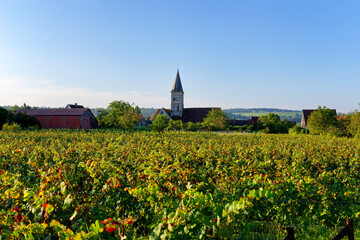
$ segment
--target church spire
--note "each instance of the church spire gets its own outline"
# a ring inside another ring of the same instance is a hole
[[[180,78],[179,70],[177,70],[177,75],[176,73],[175,81],[173,87],[172,92],[183,92],[183,90]]]
[[[176,75],[175,80],[171,93],[171,114],[169,114],[173,117],[175,116],[181,118],[182,116],[183,111],[184,107],[184,94],[180,78],[179,70],[177,70],[177,74]]]

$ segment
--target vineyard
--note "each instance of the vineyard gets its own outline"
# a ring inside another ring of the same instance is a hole
[[[14,133],[0,132],[0,239],[238,239],[284,239],[286,233],[283,227],[299,226],[298,239],[332,239],[321,234],[336,234],[339,228],[344,226],[347,218],[353,218],[355,227],[360,213],[360,142],[355,139],[303,136],[248,134],[191,133],[181,132],[157,133],[142,132],[126,133],[106,131],[59,131],[43,130]]]

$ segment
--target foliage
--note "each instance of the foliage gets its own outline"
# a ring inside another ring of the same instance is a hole
[[[8,110],[4,109],[5,108],[0,107],[0,130],[2,129],[3,123],[4,125],[7,121],[9,116],[9,114]]]
[[[37,118],[33,116],[29,115],[25,114],[27,113],[23,113],[19,112],[21,113],[11,114],[11,115],[9,119],[9,122],[13,122],[18,124],[20,125],[22,129],[27,129],[31,127],[36,127],[34,128],[40,129],[41,128],[41,124]]]
[[[168,126],[169,124],[169,120],[167,116],[163,114],[161,114],[157,116],[150,126],[151,129],[155,131],[161,132],[165,130]]]
[[[183,125],[183,129],[186,131],[189,131],[194,132],[200,130],[202,128],[202,124],[204,123],[199,123],[189,122]]]
[[[181,120],[177,120],[171,119],[168,124],[168,125],[167,129],[170,130],[181,130],[183,128],[183,124]]]
[[[339,123],[336,117],[336,113],[334,110],[319,106],[317,110],[311,113],[311,114],[308,119],[307,126],[310,130],[310,133],[315,134],[334,134],[336,135],[338,131]]]
[[[3,126],[2,130],[8,132],[17,132],[22,130],[21,126],[19,124],[15,123],[9,124],[10,123],[5,123]]]
[[[286,120],[281,121],[279,116],[278,115],[273,113],[269,113],[269,114],[261,116],[256,127],[257,130],[266,133],[288,133],[289,129],[294,125]]]
[[[300,126],[294,126],[290,129],[289,130],[289,134],[293,135],[298,134],[308,134],[308,130],[304,128],[303,128]]]
[[[107,109],[103,110],[99,110],[98,120],[101,127],[110,128],[114,128],[124,130],[134,130],[139,120],[137,116],[139,116],[137,112],[140,108],[133,107],[130,103],[126,102],[119,100],[121,101],[114,101],[110,103]]]
[[[349,121],[347,125],[346,124],[348,132],[353,136],[358,137],[360,137],[360,112],[357,110],[356,110],[349,116],[345,118],[349,120]]]
[[[234,239],[284,239],[280,226],[295,225],[325,227],[336,229],[350,217],[356,219],[360,216],[360,175],[360,143],[357,139],[335,138],[307,135],[274,135],[167,132],[161,135],[151,132],[140,132],[124,133],[113,131],[76,131],[43,130],[31,132],[0,132],[0,239],[126,239]],[[280,236],[276,237],[259,237],[263,232],[262,224],[273,227]]]
[[[338,122],[338,134],[339,136],[343,136],[350,137],[352,135],[351,130],[351,115],[356,114],[355,112],[349,115],[341,115],[337,118]]]
[[[203,121],[203,125],[205,129],[214,131],[215,130],[225,130],[227,126],[228,121],[228,117],[227,114],[220,109],[214,108],[208,113],[206,117]]]

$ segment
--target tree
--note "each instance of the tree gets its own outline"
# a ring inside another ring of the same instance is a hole
[[[163,114],[157,116],[150,126],[151,129],[156,131],[161,132],[165,130],[169,124],[169,120],[167,116]]]
[[[338,129],[339,123],[336,117],[336,112],[333,110],[329,109],[325,107],[321,107],[319,106],[317,110],[311,113],[311,114],[308,119],[307,127],[310,129],[310,133],[315,134],[319,134],[336,133]]]
[[[101,126],[111,128],[116,128],[124,130],[133,130],[136,126],[139,120],[138,119],[134,108],[130,103],[126,102],[119,100],[121,101],[114,101],[110,103],[107,109],[101,110],[99,112],[98,119],[100,123]]]
[[[355,110],[351,115],[347,117],[350,121],[347,127],[348,130],[351,135],[356,137],[360,137],[360,112],[357,110]]]
[[[37,118],[33,116],[29,115],[28,115],[25,113],[18,113],[13,115],[12,121],[18,124],[24,129],[31,127],[35,127],[39,129],[41,128],[41,124]]]
[[[265,133],[288,133],[290,128],[294,125],[286,120],[281,121],[279,115],[273,113],[269,113],[269,114],[261,116],[259,119],[259,123],[257,126],[257,130],[261,131]]]
[[[269,114],[261,116],[259,119],[260,122],[265,125],[269,124],[273,124],[281,122],[280,121],[280,116],[276,114],[272,113],[269,113]]]
[[[10,110],[13,114],[14,113],[20,110],[22,108],[17,105],[15,105],[11,107]]]
[[[181,130],[183,126],[183,124],[181,120],[177,120],[171,119],[169,122],[167,129],[170,130]]]
[[[227,126],[228,121],[228,117],[227,114],[220,109],[212,109],[207,115],[205,119],[204,120],[203,124],[202,124],[205,129],[210,130],[225,130]]]
[[[0,129],[2,129],[3,124],[4,124],[8,121],[9,115],[9,114],[8,110],[4,109],[5,108],[0,107]]]
[[[137,106],[135,106],[134,111],[136,114],[141,114],[141,109]]]

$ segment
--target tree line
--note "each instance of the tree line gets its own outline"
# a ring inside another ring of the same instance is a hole
[[[231,126],[228,113],[219,109],[212,109],[203,120],[203,122],[193,123],[194,122],[183,123],[181,120],[171,119],[164,115],[158,115],[151,123],[142,116],[141,111],[139,107],[124,101],[112,101],[107,108],[99,110],[97,118],[100,128],[105,129],[117,129],[126,131],[143,130],[149,130],[161,132],[166,131],[224,131],[228,130],[244,132],[256,132],[270,134],[284,133],[297,134],[302,134],[329,135],[351,137],[360,137],[360,111],[356,110],[348,114],[342,114],[336,115],[335,111],[324,107],[320,107],[310,115],[307,124],[307,128],[303,128],[299,125],[295,126],[293,122],[286,120],[282,120],[278,114],[270,113],[262,116],[256,121],[243,126]],[[7,109],[0,107],[0,129],[16,129],[30,129],[28,128],[40,129],[41,125],[37,118],[23,113],[17,113],[21,109],[28,109],[32,108],[24,103],[22,107],[16,105],[11,108]],[[139,122],[147,122],[143,127]]]

